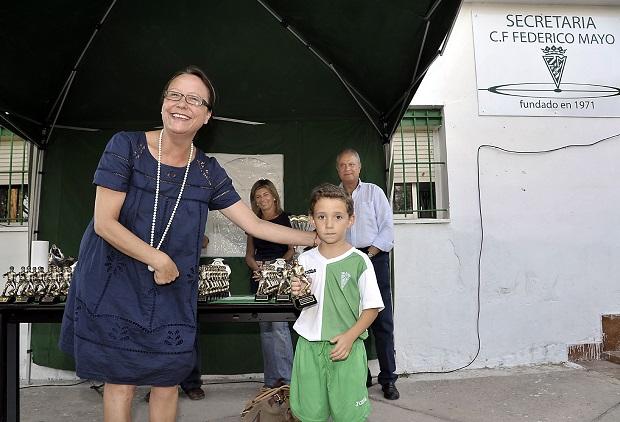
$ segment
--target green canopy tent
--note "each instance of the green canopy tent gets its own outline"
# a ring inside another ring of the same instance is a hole
[[[332,1],[257,0],[149,2],[60,0],[52,3],[39,1],[5,2],[0,6],[0,49],[4,61],[0,69],[0,123],[38,146],[33,155],[36,170],[31,181],[31,232],[39,238],[57,243],[68,254],[76,256],[81,234],[92,215],[94,192],[91,181],[100,153],[112,133],[119,130],[148,130],[161,125],[159,110],[161,90],[169,75],[191,63],[203,68],[214,82],[218,96],[214,119],[199,134],[195,144],[205,151],[247,154],[283,153],[287,211],[305,213],[309,189],[322,181],[336,181],[334,157],[339,150],[350,145],[359,151],[364,162],[363,179],[385,186],[385,162],[383,144],[388,142],[430,64],[441,53],[460,6],[460,0]],[[242,343],[230,337],[247,338],[255,327],[212,328],[208,335],[219,336],[218,351],[207,340],[206,372],[245,372],[257,370],[260,359],[248,359]],[[45,332],[56,328],[40,327],[33,329],[33,356],[36,363],[60,367],[71,366],[55,349],[54,336]],[[233,261],[233,273],[246,271],[242,262]]]

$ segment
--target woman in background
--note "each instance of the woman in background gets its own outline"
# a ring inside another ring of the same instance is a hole
[[[259,322],[264,369],[264,386],[270,388],[290,383],[292,367],[293,351],[290,330],[287,322]],[[251,190],[250,197],[251,208],[259,218],[281,226],[291,227],[290,221],[287,214],[282,209],[279,195],[273,183],[267,179],[261,179],[254,183]],[[270,263],[279,258],[283,258],[288,261],[293,257],[294,250],[292,245],[276,243],[247,235],[246,262],[253,273],[253,279],[251,283],[251,292],[256,293],[258,285],[258,272],[262,266]]]

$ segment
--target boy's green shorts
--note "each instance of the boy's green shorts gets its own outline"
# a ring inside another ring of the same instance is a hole
[[[334,422],[354,422],[366,420],[370,412],[370,406],[366,384],[367,368],[366,352],[362,341],[358,339],[353,343],[351,351],[346,360],[331,362],[329,355],[334,346],[326,341],[309,341],[299,336],[294,357],[290,394],[290,403],[293,414],[303,422],[322,422],[327,420],[331,414]]]

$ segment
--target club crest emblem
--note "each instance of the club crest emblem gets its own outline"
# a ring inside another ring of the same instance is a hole
[[[345,287],[349,280],[350,280],[351,276],[348,272],[341,272],[340,283],[340,285],[341,289]]]
[[[546,47],[542,49],[543,53],[543,59],[552,77],[554,83],[556,87],[556,91],[560,89],[560,85],[566,62],[567,57],[566,57],[565,53],[567,50],[560,47],[551,46],[553,47]]]

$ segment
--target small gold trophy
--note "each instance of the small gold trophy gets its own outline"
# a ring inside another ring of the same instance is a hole
[[[48,270],[46,274],[47,280],[47,287],[46,292],[44,296],[40,298],[39,303],[42,304],[54,304],[60,302],[61,290],[61,279],[62,275],[56,265],[49,265]]]
[[[290,263],[286,263],[286,265],[282,273],[282,277],[277,291],[276,298],[276,302],[291,302],[291,276],[292,272]]]
[[[316,297],[312,294],[311,289],[311,282],[305,274],[304,268],[299,263],[297,260],[293,260],[290,271],[290,278],[295,277],[300,281],[301,285],[301,289],[298,295],[294,296],[293,303],[296,308],[300,310],[307,307],[312,306],[318,303]]]
[[[33,273],[30,266],[26,267],[26,268],[22,266],[20,272],[18,276],[19,280],[15,302],[15,303],[20,304],[27,304],[32,302],[35,298],[35,287],[33,283]]]
[[[259,269],[259,276],[257,292],[254,299],[259,302],[264,302],[269,301],[271,297],[276,295],[284,277],[287,265],[285,260],[283,258],[279,258],[272,262],[264,262]]]
[[[35,301],[40,303],[43,298],[47,293],[49,286],[49,279],[47,273],[42,266],[37,267],[32,267],[33,272],[32,281],[34,287],[35,297]]]

